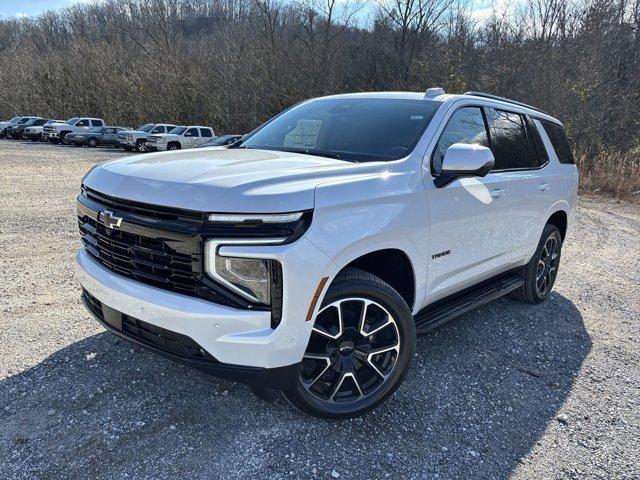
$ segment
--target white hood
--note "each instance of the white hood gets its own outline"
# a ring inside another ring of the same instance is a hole
[[[288,212],[313,208],[315,187],[321,183],[357,176],[368,176],[385,172],[389,169],[389,164],[377,162],[358,164],[344,161],[308,155],[274,151],[246,149],[229,149],[222,147],[157,153],[134,156],[100,165],[89,172],[84,179],[85,185],[107,195],[147,203],[208,212],[250,213]]]

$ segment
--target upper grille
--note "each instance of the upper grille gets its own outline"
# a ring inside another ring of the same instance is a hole
[[[101,205],[85,196],[81,196],[78,202],[78,225],[86,251],[100,264],[118,274],[155,287],[191,296],[207,299],[219,304],[236,307],[246,307],[247,304],[212,281],[204,274],[203,241],[197,234],[188,234],[159,229],[133,223],[126,214],[120,214],[120,209],[114,209],[115,214],[126,218],[117,229],[109,228],[99,220],[99,212],[110,209],[113,205]]]

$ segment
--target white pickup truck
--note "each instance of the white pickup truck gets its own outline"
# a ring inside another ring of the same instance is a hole
[[[56,144],[61,142],[65,143],[65,136],[70,133],[80,133],[85,131],[92,127],[100,127],[105,125],[104,119],[85,117],[73,117],[62,123],[55,123],[43,126],[43,136],[50,142]]]
[[[550,297],[559,268],[562,247],[573,219],[579,176],[561,122],[540,110],[518,102],[477,92],[449,96],[440,88],[421,93],[364,93],[333,96],[304,101],[268,122],[231,146],[149,154],[112,161],[95,167],[84,177],[76,208],[83,245],[75,260],[86,307],[104,327],[132,342],[215,375],[247,382],[263,397],[278,390],[297,408],[313,416],[340,418],[361,414],[389,398],[402,382],[413,361],[417,333],[424,333],[478,306],[507,294],[520,301],[538,303]]]
[[[178,126],[171,124],[156,124],[151,123],[142,125],[135,130],[127,130],[119,132],[118,137],[119,145],[129,152],[134,150],[143,153],[147,151],[146,141],[150,135],[157,135],[169,133],[172,130]]]
[[[146,143],[147,149],[151,151],[175,150],[193,148],[197,146],[208,142],[215,137],[213,129],[209,127],[201,126],[179,126],[174,128],[165,134],[160,134],[148,135]]]

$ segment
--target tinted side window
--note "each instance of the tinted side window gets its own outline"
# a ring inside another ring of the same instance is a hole
[[[484,146],[488,146],[487,134],[481,109],[478,107],[463,107],[455,112],[450,118],[438,141],[432,157],[432,164],[434,173],[439,174],[441,170],[442,163],[446,150],[455,143],[476,144]]]
[[[563,127],[560,125],[547,121],[541,121],[542,124],[551,142],[555,152],[560,162],[566,164],[574,164],[575,162],[574,157]]]
[[[520,114],[489,108],[485,109],[489,126],[491,141],[491,148],[493,152],[495,160],[494,170],[526,168],[531,168],[534,163],[532,157],[524,119]]]
[[[76,123],[76,126],[89,126],[89,121],[85,119],[81,120]]]
[[[528,131],[530,132],[533,145],[532,150],[534,157],[534,167],[540,167],[544,165],[548,162],[548,155],[540,134],[538,124],[531,118],[527,116],[527,122],[529,127]]]
[[[157,126],[159,127],[156,127],[149,133],[153,134],[162,133],[166,133],[165,130],[165,128],[161,126]]]
[[[33,125],[36,126],[40,126],[44,125],[44,123],[48,120],[44,119],[38,119],[40,120],[36,120]]]
[[[208,129],[204,128],[201,128],[200,131],[202,137],[212,137],[212,131]]]
[[[185,136],[197,137],[198,135],[198,129],[196,128],[192,128],[186,131]]]
[[[92,126],[103,126],[103,121],[99,120],[91,120]]]

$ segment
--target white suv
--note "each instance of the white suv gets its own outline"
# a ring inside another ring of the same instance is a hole
[[[215,137],[214,131],[210,127],[198,126],[179,126],[174,128],[165,134],[156,134],[148,136],[146,142],[147,149],[151,151],[175,150],[193,148],[197,146],[208,142]]]
[[[83,245],[76,260],[86,308],[108,329],[140,345],[213,374],[249,383],[262,397],[280,390],[294,406],[311,415],[336,418],[360,414],[388,398],[400,385],[412,362],[416,336],[506,293],[533,304],[549,297],[558,271],[562,245],[572,220],[579,176],[560,122],[531,106],[477,92],[451,96],[436,88],[425,93],[368,93],[333,96],[305,101],[277,116],[233,146],[135,156],[96,166],[85,176],[77,205]]]

